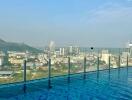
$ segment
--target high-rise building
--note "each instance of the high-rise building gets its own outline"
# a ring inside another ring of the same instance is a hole
[[[65,53],[65,48],[60,48],[60,55],[63,55],[64,57]]]
[[[128,47],[129,45],[129,49],[130,57],[132,57],[132,42],[129,42]]]
[[[79,54],[80,52],[79,47],[77,45],[75,48],[75,54]]]
[[[73,46],[69,46],[69,53],[72,54],[73,52]]]
[[[51,52],[55,51],[55,42],[54,41],[50,41],[49,46],[49,51]]]
[[[55,52],[55,42],[54,41],[50,41],[49,45],[48,54],[49,59]]]
[[[101,59],[103,62],[104,60],[107,65],[109,62],[109,57],[110,55],[108,50],[102,50],[101,57]]]
[[[79,47],[77,46],[69,46],[68,53],[72,55],[78,55],[80,52]]]

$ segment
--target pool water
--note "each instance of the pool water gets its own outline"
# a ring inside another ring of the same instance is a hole
[[[51,84],[52,88],[50,89],[48,89],[48,83],[47,79],[36,80],[32,81],[26,83],[26,88],[27,89],[23,90],[24,85],[23,84],[25,83],[21,83],[5,85],[0,86],[0,100],[132,100],[132,67],[128,67],[128,71],[127,68],[120,68],[120,72],[118,69],[111,69],[110,73],[110,75],[108,70],[100,71],[98,72],[100,73],[94,72],[92,72],[86,73],[86,77],[87,78],[83,79],[83,73],[81,74],[77,74],[71,75],[70,80],[70,82],[67,81],[67,76],[55,77],[51,79]]]

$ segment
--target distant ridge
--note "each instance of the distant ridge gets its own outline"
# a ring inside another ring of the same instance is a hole
[[[0,39],[1,44],[2,42],[6,42],[4,40]]]
[[[0,40],[0,50],[5,51],[5,52],[8,51],[23,51],[36,52],[41,52],[41,50],[35,48],[23,43],[17,43],[11,42],[7,42],[1,39]]]

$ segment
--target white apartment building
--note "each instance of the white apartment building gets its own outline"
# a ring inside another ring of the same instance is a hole
[[[4,61],[3,57],[0,57],[0,66],[2,66],[4,62]]]

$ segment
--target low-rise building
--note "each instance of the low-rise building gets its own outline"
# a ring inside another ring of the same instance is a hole
[[[0,65],[1,67],[4,63],[4,59],[5,55],[1,50],[0,53]]]
[[[0,57],[0,65],[1,67],[4,63],[4,58],[2,57]]]
[[[27,56],[28,55],[24,52],[19,52],[13,51],[9,51],[8,54],[8,61],[12,64],[16,65],[20,65],[24,62],[23,61]]]
[[[12,77],[13,73],[13,71],[0,71],[0,79],[3,79]]]

